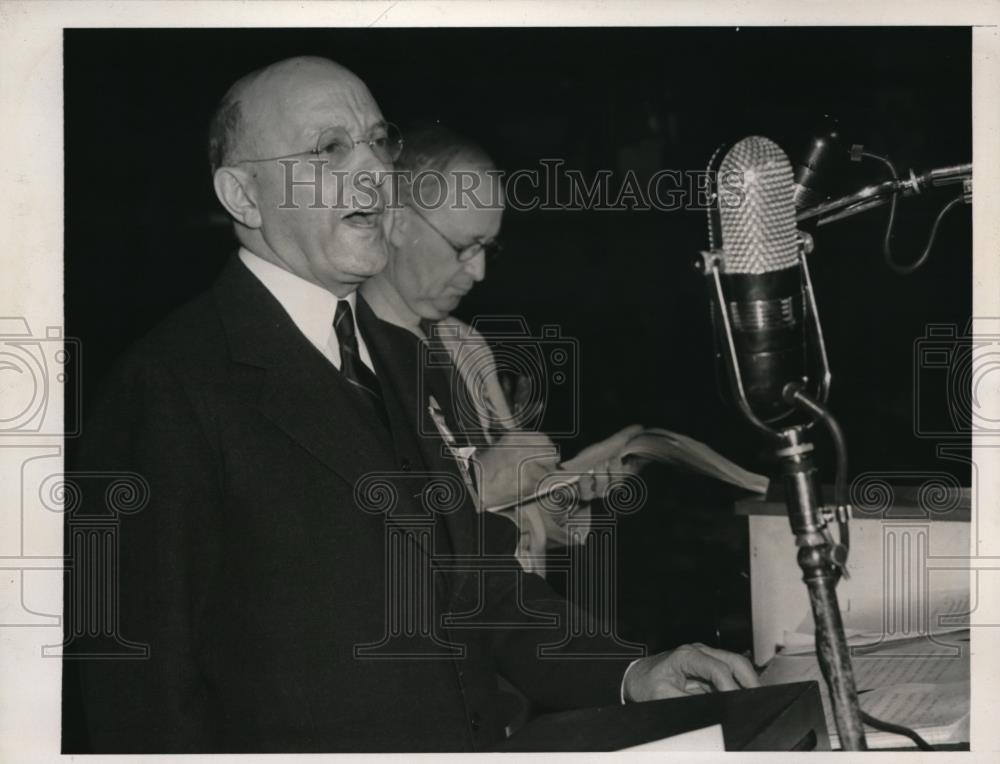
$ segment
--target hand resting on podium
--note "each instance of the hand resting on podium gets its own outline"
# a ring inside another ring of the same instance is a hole
[[[761,683],[750,661],[741,655],[695,643],[688,645],[683,645],[673,650],[637,660],[626,671],[623,684],[623,698],[626,702],[647,701],[717,691],[721,692],[749,688],[759,687]]]

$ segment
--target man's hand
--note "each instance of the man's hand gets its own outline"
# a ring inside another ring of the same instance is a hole
[[[587,503],[597,498],[603,498],[611,484],[625,474],[637,474],[646,460],[632,459],[622,461],[621,453],[629,441],[643,430],[642,425],[635,424],[624,428],[608,438],[585,448],[576,456],[562,465],[569,472],[580,469],[585,465],[591,465],[579,482],[580,499],[582,503]]]
[[[504,505],[519,499],[527,498],[534,494],[540,481],[558,468],[558,449],[546,435],[536,432],[515,431],[505,435],[488,449],[477,451],[473,458],[477,466],[477,480],[480,497],[486,508]]]
[[[716,691],[726,691],[760,686],[760,681],[751,663],[744,657],[727,651],[709,647],[699,643],[683,645],[674,650],[641,659],[631,666],[625,675],[623,696],[627,702],[644,701]]]

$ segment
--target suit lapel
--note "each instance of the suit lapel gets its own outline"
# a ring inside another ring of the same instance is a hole
[[[256,405],[261,413],[328,468],[356,490],[363,490],[365,476],[399,478],[390,436],[374,411],[329,362],[301,333],[277,300],[237,258],[233,258],[216,283],[214,290],[217,308],[226,332],[231,359],[242,367],[256,367]],[[399,521],[399,515],[412,514],[414,503],[406,491],[408,481],[400,480],[396,486],[400,502],[381,519],[403,528],[411,539],[432,559],[433,553],[420,536]],[[356,504],[364,504],[364,499],[355,498]]]
[[[251,377],[257,409],[280,429],[353,488],[370,473],[399,473],[393,454],[405,452],[406,439],[414,439],[427,470],[461,478],[454,460],[441,454],[445,444],[436,433],[417,434],[418,417],[427,402],[419,400],[420,340],[408,332],[378,319],[364,301],[358,298],[358,322],[368,344],[380,383],[391,388],[392,443],[374,412],[363,403],[327,359],[302,335],[278,301],[238,259],[233,257],[213,287],[217,309],[226,333],[231,360],[238,365],[256,369]],[[463,507],[443,515],[452,550],[462,555],[476,554],[479,548],[477,515],[467,493],[463,493]],[[420,507],[401,489],[397,511],[405,515]],[[433,550],[424,545],[418,534],[406,532],[433,560]],[[458,594],[473,577],[465,575],[452,592]],[[398,487],[413,486],[401,473]],[[400,525],[390,512],[387,521]]]
[[[382,427],[374,415],[363,406],[347,383],[327,360],[300,332],[275,298],[235,257],[224,271],[215,287],[216,304],[227,334],[231,359],[235,362],[264,369],[256,405],[263,414],[322,463],[352,485],[365,474],[374,470],[389,469],[379,431]]]
[[[442,514],[454,554],[463,555],[477,554],[480,548],[476,510],[467,492],[459,468],[444,442],[424,412],[429,404],[428,391],[419,375],[425,372],[420,339],[407,330],[379,319],[359,295],[358,302],[359,321],[371,351],[377,374],[384,385],[392,385],[392,397],[400,402],[404,419],[399,425],[394,421],[394,437],[400,439],[408,435],[415,438],[427,471],[448,474],[463,486],[464,501],[458,510]],[[449,400],[438,402],[446,406],[452,405]],[[397,439],[397,449],[404,446]]]

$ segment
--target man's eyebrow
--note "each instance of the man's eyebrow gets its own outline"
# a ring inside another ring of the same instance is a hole
[[[337,122],[325,123],[308,129],[306,135],[317,137],[327,130],[333,128],[341,128],[350,134],[351,130],[342,122]],[[362,133],[367,134],[379,128],[387,125],[388,121],[384,119],[380,119],[366,127],[362,128]]]

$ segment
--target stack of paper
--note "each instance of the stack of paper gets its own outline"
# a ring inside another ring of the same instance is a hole
[[[970,608],[969,591],[967,587],[963,589],[931,590],[925,597],[912,597],[909,605],[924,612],[913,613],[912,621],[919,625],[919,634],[903,632],[892,627],[894,615],[886,608],[843,612],[842,617],[845,635],[850,647],[874,646],[901,639],[908,639],[918,636],[945,634],[968,629]],[[795,631],[784,631],[784,655],[814,652],[815,640],[812,616],[807,614]],[[933,646],[933,639],[927,642]]]
[[[917,732],[930,744],[967,742],[970,704],[968,630],[932,637],[925,635],[912,639],[887,642],[868,652],[853,650],[852,661],[861,710],[882,721],[905,726]],[[761,678],[768,685],[814,680],[819,683],[832,747],[837,747],[839,742],[828,692],[815,655],[782,652],[771,661]],[[906,747],[913,743],[906,737],[865,727],[869,748]]]

